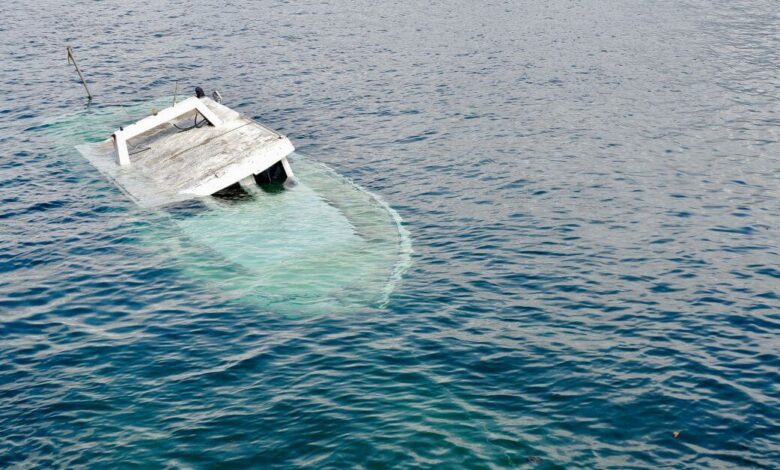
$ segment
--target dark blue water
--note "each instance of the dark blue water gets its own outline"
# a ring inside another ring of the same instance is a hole
[[[183,468],[310,467],[333,468],[778,468],[780,458],[780,4],[770,0],[654,0],[515,2],[173,2],[9,1],[0,10],[0,467]],[[384,309],[367,306],[357,313],[297,317],[230,301],[180,269],[180,261],[146,244],[139,233],[163,223],[159,214],[138,209],[73,151],[57,147],[46,136],[46,120],[84,109],[83,90],[65,59],[65,45],[72,44],[95,94],[94,107],[156,98],[198,85],[221,89],[227,104],[289,135],[298,148],[383,197],[401,214],[414,242],[414,263]]]

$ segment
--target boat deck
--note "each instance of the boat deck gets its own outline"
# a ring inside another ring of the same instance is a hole
[[[186,128],[193,125],[195,115],[194,111],[133,138],[127,142],[130,164],[121,167],[117,161],[117,154],[112,138],[99,143],[79,146],[78,150],[95,166],[142,206],[154,206],[212,194],[254,174],[258,174],[281,160],[287,166],[285,157],[295,149],[288,138],[208,98],[202,98],[203,103],[222,121],[216,128],[204,122],[202,127],[183,131],[175,127]]]

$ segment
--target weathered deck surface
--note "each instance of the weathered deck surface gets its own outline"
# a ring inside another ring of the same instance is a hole
[[[211,194],[251,175],[259,173],[286,157],[295,149],[286,137],[271,130],[208,98],[202,98],[203,102],[223,121],[217,128],[207,125],[187,131],[181,131],[168,123],[130,140],[128,144],[130,155],[130,165],[121,167],[117,164],[117,158],[111,139],[95,144],[82,145],[77,148],[92,164],[109,177],[140,205],[149,207]],[[194,113],[176,120],[179,127],[192,126]]]

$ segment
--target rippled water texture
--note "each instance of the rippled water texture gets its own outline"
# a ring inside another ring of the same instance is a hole
[[[398,3],[336,2],[10,2],[0,9],[0,467],[250,467],[685,468],[779,467],[780,463],[780,166],[780,3],[766,0],[700,0]],[[290,136],[300,151],[384,198],[402,216],[414,242],[414,262],[385,304],[315,315],[292,315],[266,304],[238,302],[183,266],[174,252],[161,250],[145,236],[164,222],[164,216],[137,208],[76,153],[53,145],[45,123],[84,108],[83,90],[65,59],[65,45],[72,44],[95,94],[94,107],[145,101],[193,87],[219,88],[229,105]]]

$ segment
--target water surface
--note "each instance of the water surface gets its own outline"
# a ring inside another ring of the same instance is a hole
[[[777,467],[780,463],[780,192],[780,78],[780,7],[775,1],[555,0],[548,2],[292,2],[11,2],[0,5],[0,354],[0,467],[242,467],[689,468]],[[177,258],[146,243],[143,234],[163,222],[160,215],[137,208],[75,152],[57,149],[47,137],[46,121],[84,108],[83,90],[65,59],[65,46],[71,43],[92,87],[96,107],[149,100],[198,85],[223,92],[227,104],[290,136],[298,148],[385,199],[402,216],[415,244],[414,264],[385,304],[343,313],[289,316],[266,306],[238,304],[183,269]]]

